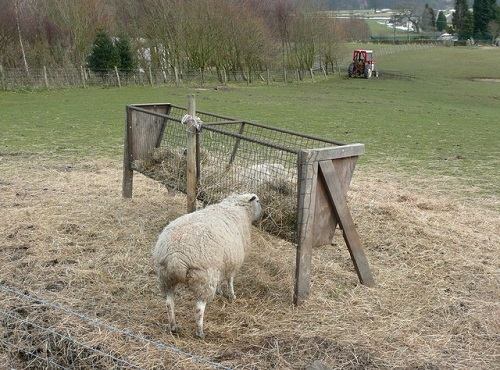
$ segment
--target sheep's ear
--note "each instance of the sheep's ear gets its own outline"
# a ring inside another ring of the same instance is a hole
[[[250,202],[254,201],[257,197],[254,195],[254,197],[253,195],[249,201]]]

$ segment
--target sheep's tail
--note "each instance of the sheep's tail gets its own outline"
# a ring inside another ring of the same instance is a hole
[[[188,268],[185,262],[174,253],[168,255],[164,258],[160,260],[155,260],[155,267],[159,281],[160,285],[160,289],[164,295],[165,294],[172,289],[179,283],[185,282],[187,278],[188,272]]]

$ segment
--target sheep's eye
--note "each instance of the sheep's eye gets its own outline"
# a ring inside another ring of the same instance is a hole
[[[254,196],[248,201],[250,202],[254,201],[256,198],[256,196]]]

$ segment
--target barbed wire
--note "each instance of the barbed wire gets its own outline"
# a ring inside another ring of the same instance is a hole
[[[85,344],[75,339],[70,336],[67,336],[56,331],[51,328],[44,327],[31,320],[23,319],[4,310],[0,309],[0,314],[4,314],[4,317],[9,317],[16,320],[16,322],[29,324],[37,328],[46,332],[54,335],[60,338],[68,340],[80,346],[89,350],[100,354],[122,364],[128,365],[131,368],[138,369],[142,369],[141,367],[130,362],[124,359],[116,357],[108,353],[106,353],[98,349]]]
[[[90,317],[58,303],[49,301],[34,295],[26,290],[22,291],[18,289],[8,285],[4,282],[0,282],[0,291],[14,295],[22,299],[27,300],[59,310],[73,316],[77,317],[95,327],[101,327],[111,332],[117,333],[151,345],[161,350],[167,350],[187,358],[194,362],[208,365],[213,368],[218,369],[231,370],[231,368],[201,356],[183,350],[177,347],[155,340],[150,339],[142,335],[135,333],[129,329],[120,329],[100,319]]]

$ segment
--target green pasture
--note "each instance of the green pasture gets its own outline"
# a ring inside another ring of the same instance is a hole
[[[349,142],[360,142],[366,144],[366,153],[361,162],[362,166],[426,175],[450,175],[464,183],[479,186],[486,195],[498,195],[500,143],[500,82],[479,82],[472,78],[500,78],[500,48],[447,48],[443,47],[404,51],[379,56],[377,60],[382,74],[380,80],[348,79],[343,76],[330,77],[326,80],[318,75],[315,82],[265,85],[235,85],[226,90],[215,90],[208,85],[202,90],[192,87],[145,87],[69,89],[29,92],[0,92],[0,154],[25,153],[40,153],[42,158],[51,155],[79,159],[89,156],[118,158],[121,154],[125,105],[129,103],[170,102],[185,105],[187,93],[196,93],[198,109],[259,121],[281,127]],[[383,70],[414,76],[410,79],[384,76]],[[378,45],[370,45],[376,52]]]

